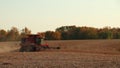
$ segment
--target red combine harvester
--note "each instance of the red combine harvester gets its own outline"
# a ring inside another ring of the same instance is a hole
[[[58,47],[51,47],[47,44],[43,44],[43,40],[44,40],[40,35],[32,34],[28,35],[27,36],[22,38],[21,41],[20,46],[21,44],[20,52],[30,52],[39,51],[47,49],[60,49],[59,45]]]

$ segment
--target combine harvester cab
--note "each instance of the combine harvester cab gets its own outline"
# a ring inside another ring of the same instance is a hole
[[[44,39],[40,36],[35,34],[36,35],[30,34],[32,35],[27,35],[27,36],[22,38],[21,41],[20,46],[21,44],[21,47],[19,51],[22,52],[30,52],[39,51],[47,49],[60,49],[60,47],[49,47],[49,45],[47,44],[43,44]]]

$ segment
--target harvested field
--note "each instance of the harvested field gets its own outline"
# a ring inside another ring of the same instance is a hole
[[[71,40],[65,41],[66,40],[62,41],[45,41],[51,46],[61,46],[61,49],[59,50],[47,50],[39,52],[18,52],[19,46],[19,42],[1,42],[0,45],[0,68],[120,68],[120,40]]]

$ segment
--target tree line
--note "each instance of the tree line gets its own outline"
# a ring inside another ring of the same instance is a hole
[[[23,37],[26,35],[31,33],[31,29],[30,31],[27,27],[23,28],[20,32],[18,29],[19,28],[13,27],[9,30],[0,29],[0,41],[18,41]]]
[[[88,27],[84,26],[84,27],[68,26],[63,26],[56,28],[56,30],[54,31],[39,32],[36,34],[38,34],[42,36],[46,39],[44,40],[73,40],[88,39],[120,39],[120,28],[114,28],[108,27],[100,28]],[[31,30],[26,27],[24,28],[19,31],[16,27],[12,27],[11,29],[6,31],[7,30],[1,29],[0,30],[0,41],[18,41],[23,37],[28,34],[31,34]]]
[[[50,31],[45,32],[45,34],[46,38],[44,39],[51,40],[74,40],[89,39],[120,39],[120,28],[115,28],[107,27],[101,28],[87,27],[86,26],[82,27],[70,26],[63,26],[58,28],[54,31],[56,32]]]

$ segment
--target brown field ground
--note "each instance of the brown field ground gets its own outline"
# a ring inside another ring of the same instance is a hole
[[[18,52],[19,47],[20,49],[19,42],[0,42],[0,68],[120,68],[120,40],[62,40],[60,41],[46,41],[44,42],[48,44],[52,47],[53,46],[59,46],[62,48],[59,50],[46,50],[38,52]]]

